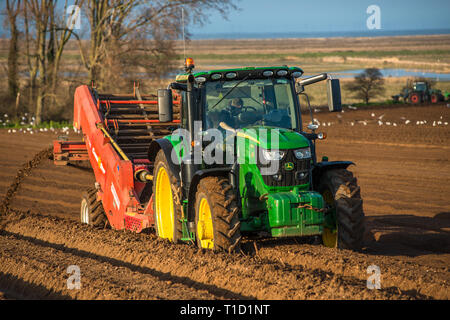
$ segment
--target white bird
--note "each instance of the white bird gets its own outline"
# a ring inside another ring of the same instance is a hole
[[[375,114],[373,113],[370,114],[372,115],[370,116],[375,117]]]
[[[398,125],[396,123],[392,123],[394,124],[392,125],[396,127]]]
[[[436,121],[433,121],[433,124],[431,125],[436,126]]]
[[[354,122],[351,122],[351,126],[354,126]]]
[[[384,124],[383,123],[382,121],[378,121],[378,125],[380,126]]]
[[[383,114],[379,117],[378,118],[379,120],[383,120],[381,119],[386,115],[384,114]]]
[[[444,125],[448,125],[448,122],[444,122]]]
[[[331,122],[328,122],[328,126],[331,126]]]
[[[405,124],[409,124],[410,122],[410,120],[406,120],[405,123]]]
[[[386,125],[390,126],[392,124],[390,122],[386,122]]]
[[[438,121],[437,124],[440,125],[443,123],[440,121]]]

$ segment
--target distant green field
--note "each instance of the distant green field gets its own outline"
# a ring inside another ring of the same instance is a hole
[[[204,54],[196,54],[196,58],[200,60],[255,60],[280,59],[280,60],[293,57],[302,58],[312,58],[335,57],[365,57],[372,58],[394,56],[398,57],[401,56],[432,56],[433,60],[435,60],[439,57],[450,57],[450,52],[446,50],[406,50],[384,51],[378,51],[374,50],[366,51],[350,51],[311,52],[295,53],[296,52],[279,54],[275,53],[257,53],[235,54],[231,53],[227,54],[214,54],[210,53]],[[183,58],[180,54],[179,59]]]

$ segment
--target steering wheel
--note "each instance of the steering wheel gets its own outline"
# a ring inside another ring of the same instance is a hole
[[[241,113],[244,112],[244,108],[246,112],[247,109],[250,109],[256,112],[258,110],[254,107],[250,106],[244,106],[240,109],[242,109]]]

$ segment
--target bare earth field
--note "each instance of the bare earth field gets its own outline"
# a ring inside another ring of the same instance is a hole
[[[245,240],[241,254],[232,255],[203,252],[190,244],[173,245],[157,238],[153,232],[134,234],[126,231],[96,230],[79,223],[79,205],[81,193],[95,181],[88,166],[55,167],[50,159],[50,145],[56,134],[10,134],[4,130],[0,130],[0,194],[4,197],[0,205],[0,298],[77,299],[365,299],[450,299],[450,125],[450,107],[434,106],[375,108],[363,110],[347,110],[343,113],[318,112],[313,115],[322,125],[319,129],[327,132],[328,138],[318,143],[319,156],[326,155],[332,160],[351,160],[357,164],[351,167],[361,186],[367,225],[364,247],[361,253],[327,248],[302,239],[287,239]],[[381,269],[381,290],[370,290],[366,288],[367,268],[375,264]],[[67,290],[67,267],[78,264],[81,271],[81,290]],[[377,124],[380,116],[384,125]]]

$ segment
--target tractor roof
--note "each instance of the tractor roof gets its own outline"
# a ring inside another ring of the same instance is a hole
[[[200,82],[220,80],[238,80],[246,78],[251,79],[256,79],[276,77],[299,77],[303,74],[303,70],[297,67],[279,66],[273,66],[269,67],[248,67],[238,68],[222,69],[206,71],[202,71],[194,73],[194,77],[198,80],[204,80]],[[188,73],[177,75],[176,80],[178,82],[186,82],[188,75]]]

